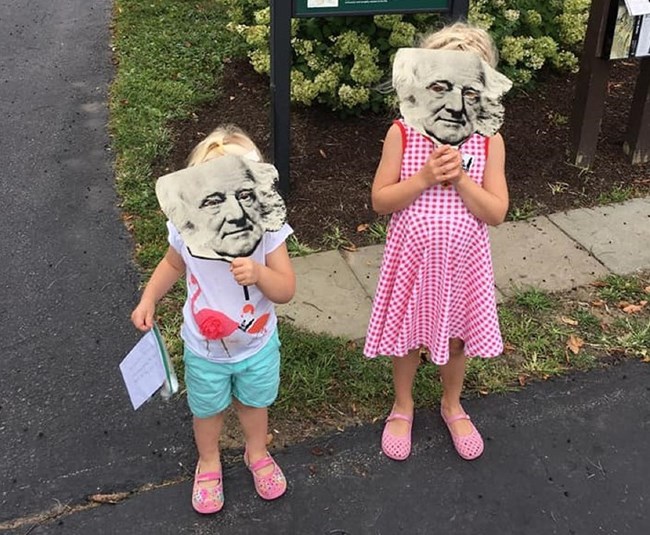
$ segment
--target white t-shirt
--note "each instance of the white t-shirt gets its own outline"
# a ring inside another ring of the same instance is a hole
[[[273,304],[255,285],[247,287],[249,299],[245,297],[244,287],[237,284],[230,271],[230,264],[226,261],[198,258],[191,256],[177,229],[168,221],[168,242],[182,257],[186,266],[187,297],[183,310],[184,321],[181,330],[181,336],[184,342],[193,353],[215,362],[239,362],[258,352],[266,343],[276,328],[277,320]],[[286,223],[279,231],[265,233],[258,246],[250,257],[264,266],[266,256],[280,246],[293,231]],[[203,325],[203,329],[209,336],[202,334],[199,323]]]

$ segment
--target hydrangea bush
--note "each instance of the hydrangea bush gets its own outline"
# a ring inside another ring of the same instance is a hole
[[[372,17],[331,17],[307,19],[293,19],[291,28],[294,56],[291,76],[292,100],[303,105],[323,104],[334,110],[357,113],[366,110],[378,111],[393,102],[393,95],[381,90],[389,79],[392,57],[398,48],[416,45],[418,36],[440,26],[440,17],[432,14],[380,15]],[[574,71],[577,67],[579,50],[585,33],[590,0],[470,0],[469,21],[489,31],[495,40],[501,55],[500,69],[519,86],[530,84],[538,70],[547,65],[566,71]],[[265,74],[270,73],[270,10],[268,0],[222,0],[231,20],[229,29],[241,35],[248,46],[250,61],[256,71]]]
[[[592,0],[470,0],[469,21],[489,31],[498,46],[500,54],[500,70],[520,86],[529,84],[542,67],[549,65],[558,70],[573,72],[578,68],[578,55],[585,35],[589,10]]]

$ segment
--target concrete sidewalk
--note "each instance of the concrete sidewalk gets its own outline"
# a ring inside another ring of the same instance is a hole
[[[611,273],[623,275],[650,268],[650,197],[593,209],[579,209],[535,218],[528,221],[506,223],[490,230],[497,291],[500,301],[512,294],[516,288],[533,287],[552,292],[566,290],[592,282]],[[278,308],[279,315],[298,326],[316,332],[323,332],[350,339],[364,338],[381,261],[383,245],[364,247],[354,252],[342,251],[330,251],[293,259],[299,284],[296,296],[290,304]]]

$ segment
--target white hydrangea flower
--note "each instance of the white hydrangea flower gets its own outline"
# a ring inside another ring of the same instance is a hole
[[[504,16],[508,21],[512,22],[516,22],[520,17],[520,11],[513,9],[506,9],[504,12]]]

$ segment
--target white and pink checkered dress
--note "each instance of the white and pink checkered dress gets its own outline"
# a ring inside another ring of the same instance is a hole
[[[410,206],[393,214],[389,226],[385,249],[363,354],[370,358],[379,355],[404,356],[411,350],[422,347],[429,349],[432,362],[441,365],[449,359],[448,345],[450,338],[461,338],[465,343],[465,353],[469,356],[494,357],[502,352],[503,346],[497,315],[493,271],[487,225],[470,213],[454,187],[434,186],[425,191]],[[432,142],[399,120],[402,130],[404,151],[400,180],[404,180],[416,173],[424,164],[433,149]],[[461,147],[464,158],[471,157],[472,161],[468,174],[477,184],[482,184],[488,146],[487,139],[475,133]]]

